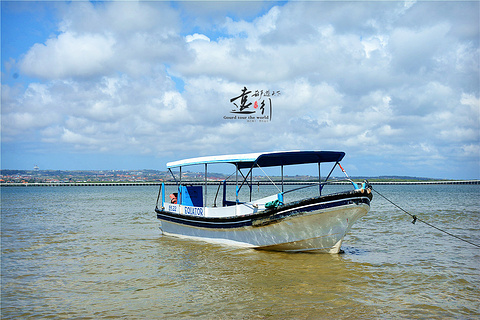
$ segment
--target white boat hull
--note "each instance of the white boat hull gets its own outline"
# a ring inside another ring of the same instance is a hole
[[[235,227],[230,226],[225,228],[219,227],[204,227],[200,225],[187,224],[162,218],[160,214],[158,216],[161,222],[164,234],[187,238],[191,238],[216,243],[220,243],[267,250],[295,252],[303,251],[308,252],[321,252],[338,253],[345,235],[356,221],[368,213],[370,207],[368,197],[360,195],[352,198],[344,198],[331,201],[326,206],[323,202],[294,207],[281,211],[283,215],[279,218],[268,216],[258,219],[254,219],[245,216],[246,221],[250,218],[250,225]],[[289,210],[294,213],[290,215]]]

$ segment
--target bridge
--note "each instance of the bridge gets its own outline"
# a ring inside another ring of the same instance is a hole
[[[156,181],[154,182],[55,182],[13,183],[0,183],[0,187],[62,187],[111,186],[159,186],[163,183]],[[480,180],[463,180],[419,181],[377,181],[371,180],[369,184],[376,185],[437,185],[441,184],[446,185],[476,185],[480,184]],[[297,181],[284,181],[284,185],[307,185],[311,184],[315,186],[318,182],[305,181],[301,182]],[[182,181],[182,184],[189,185],[205,185],[205,182],[195,181]],[[272,182],[264,181],[259,182],[254,182],[254,185],[270,185]],[[218,185],[221,181],[208,181],[207,185]],[[342,181],[336,182],[332,181],[331,184],[350,184],[346,181]],[[165,181],[164,185],[176,185],[176,183],[171,181]],[[235,182],[228,181],[227,185],[235,185]],[[281,181],[273,181],[277,184],[281,184]]]

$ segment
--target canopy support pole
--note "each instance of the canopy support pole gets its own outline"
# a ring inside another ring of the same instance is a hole
[[[171,168],[167,169],[169,170],[176,184],[179,185],[178,181],[177,181],[175,176]]]
[[[337,161],[330,171],[328,175],[325,179],[324,182],[326,182],[332,173],[336,166],[339,162]]]
[[[238,186],[238,169],[239,171],[238,163],[234,164],[236,165],[236,201],[237,205],[239,203],[239,199],[238,195],[239,191]]]
[[[250,169],[250,203],[252,200],[252,194],[253,178],[253,166],[251,171]]]
[[[204,199],[204,207],[208,206],[207,205],[207,165],[205,162],[205,182]]]
[[[284,191],[284,167],[285,166],[281,165],[281,176],[282,190],[282,194]]]
[[[182,175],[182,167],[179,167],[179,181],[178,194],[179,198],[177,203],[181,205],[182,203],[182,195],[181,191]]]
[[[321,175],[321,164],[319,161],[318,165],[318,169],[319,181],[319,195],[321,196],[323,185],[322,186]]]

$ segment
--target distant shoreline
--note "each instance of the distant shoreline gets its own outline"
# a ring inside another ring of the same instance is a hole
[[[81,186],[154,186],[159,186],[163,183],[166,185],[176,185],[176,182],[167,181],[165,182],[64,182],[20,183],[0,183],[0,187],[55,187],[66,186],[70,187]],[[476,185],[480,184],[480,180],[441,180],[437,181],[369,181],[370,184],[375,185],[436,185],[440,184],[449,185]],[[299,182],[285,181],[283,185],[302,185],[317,184],[317,182],[311,182],[303,181]],[[182,184],[195,185],[204,185],[204,182],[194,181],[183,181]],[[262,182],[255,182],[254,185],[271,185],[271,182]],[[351,183],[344,181],[339,182],[330,182],[333,184],[345,185]],[[220,181],[208,181],[207,185],[218,185]],[[235,185],[235,182],[227,182],[228,185]],[[274,182],[281,184],[280,180]]]

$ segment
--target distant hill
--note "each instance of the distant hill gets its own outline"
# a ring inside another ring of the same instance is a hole
[[[70,182],[95,181],[172,181],[173,179],[169,171],[149,170],[142,170],[41,170],[1,170],[1,179],[5,182],[33,182],[66,181]],[[374,177],[360,176],[351,176],[352,180],[357,181],[362,181],[366,179],[370,181],[383,182],[404,182],[427,181],[447,181],[450,179],[437,179],[422,177],[400,176],[378,176]],[[283,181],[288,181],[309,182],[318,181],[318,176],[299,175],[293,176],[285,176]],[[193,181],[203,181],[204,177],[204,172],[194,172],[186,171],[182,173],[182,179]],[[209,172],[207,177],[211,180],[221,180],[225,179],[229,176],[225,174]],[[254,176],[255,180],[262,181],[269,178],[263,176]],[[279,181],[281,176],[270,176],[271,179]],[[344,175],[339,177],[333,177],[330,179],[344,179]]]

